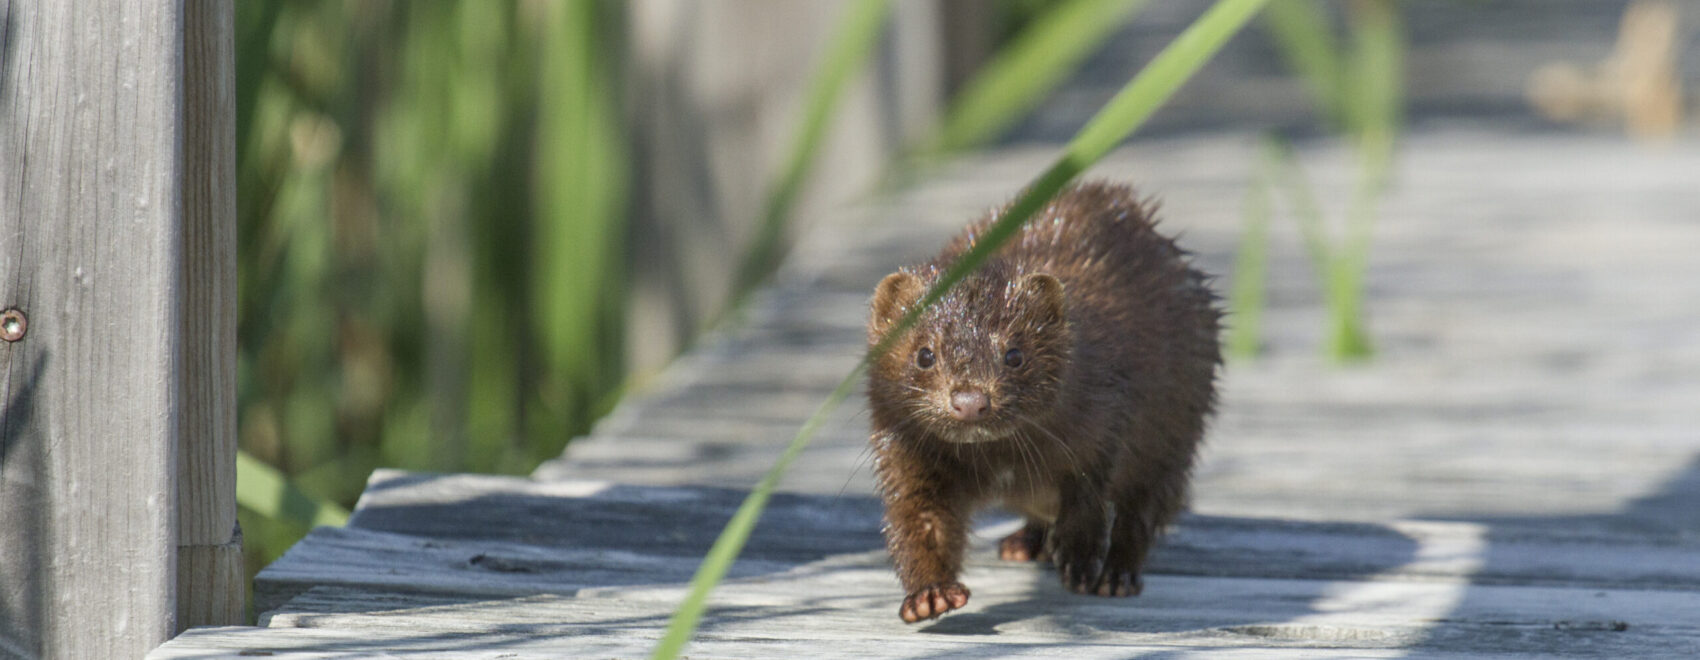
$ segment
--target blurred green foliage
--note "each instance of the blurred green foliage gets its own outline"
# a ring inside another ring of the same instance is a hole
[[[734,299],[747,294],[777,267],[783,252],[783,235],[790,222],[801,186],[813,171],[829,121],[853,75],[861,71],[879,39],[890,8],[890,0],[856,0],[847,7],[811,78],[803,115],[778,178],[768,193],[753,244],[741,260],[734,284]]]
[[[608,407],[621,380],[626,155],[613,108],[618,5],[587,1],[301,2],[238,2],[239,396],[241,449],[287,477],[285,505],[270,509],[254,496],[242,500],[251,571],[278,556],[314,519],[302,496],[336,508],[353,506],[371,470],[379,465],[443,471],[524,472],[558,452]]]
[[[988,143],[1028,113],[1110,35],[1142,9],[1146,0],[1066,0],[1040,5],[1012,2],[1006,13],[1022,13],[1032,23],[1011,35],[1008,45],[1000,49],[986,65],[966,82],[962,90],[953,98],[936,134],[920,150],[923,156],[961,151]]]
[[[1381,201],[1390,184],[1398,134],[1403,126],[1404,55],[1406,48],[1398,5],[1392,0],[1354,0],[1343,5],[1349,40],[1343,47],[1335,37],[1328,5],[1316,0],[1274,0],[1263,14],[1265,25],[1286,62],[1306,84],[1327,124],[1350,140],[1358,158],[1358,180],[1338,232],[1330,232],[1325,214],[1287,141],[1271,137],[1263,151],[1263,164],[1250,188],[1245,207],[1246,224],[1230,296],[1233,321],[1227,342],[1230,357],[1248,360],[1259,352],[1269,217],[1272,212],[1271,189],[1285,190],[1307,254],[1320,281],[1328,314],[1322,352],[1336,364],[1366,360],[1374,354],[1363,305],[1371,235]]]

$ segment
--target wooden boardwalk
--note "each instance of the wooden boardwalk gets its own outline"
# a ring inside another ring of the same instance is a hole
[[[968,608],[935,622],[906,627],[895,615],[901,594],[880,542],[859,401],[836,413],[792,472],[713,605],[689,657],[712,657],[1529,657],[1700,657],[1700,256],[1700,141],[1645,148],[1605,135],[1511,133],[1440,127],[1410,136],[1375,238],[1368,310],[1381,355],[1366,367],[1331,369],[1317,355],[1322,306],[1291,221],[1277,221],[1271,265],[1266,357],[1225,370],[1222,403],[1196,480],[1195,506],[1154,554],[1142,597],[1112,600],[1065,594],[1047,567],[997,562],[990,545],[1014,520],[985,515],[964,581],[975,591]],[[887,270],[931,252],[967,218],[999,202],[1046,163],[1050,150],[1006,150],[952,166],[919,186],[819,220],[782,275],[733,325],[715,334],[532,478],[378,472],[346,529],[321,528],[261,574],[255,592],[263,627],[194,629],[148,657],[431,658],[636,657],[646,655],[719,527],[807,415],[860,356],[867,293]],[[1136,143],[1094,171],[1096,176],[1130,180],[1163,199],[1167,225],[1211,272],[1230,269],[1256,143],[1254,135],[1228,133]],[[1348,152],[1325,143],[1300,149],[1325,200],[1342,200],[1351,183]]]

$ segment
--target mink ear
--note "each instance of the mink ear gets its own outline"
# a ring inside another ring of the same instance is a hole
[[[1043,273],[1034,273],[1021,277],[1018,283],[1018,289],[1033,307],[1040,319],[1049,322],[1061,322],[1065,319],[1064,312],[1065,294],[1063,284],[1054,276]]]
[[[910,273],[899,271],[886,276],[877,286],[871,304],[871,315],[869,325],[870,341],[877,341],[907,310],[914,303],[918,300],[923,292],[923,286],[919,278]]]

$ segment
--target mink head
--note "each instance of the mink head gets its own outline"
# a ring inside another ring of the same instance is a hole
[[[966,278],[935,304],[871,366],[870,406],[878,424],[907,427],[943,441],[969,443],[999,440],[1018,432],[1025,423],[1045,418],[1054,408],[1068,362],[1071,340],[1067,327],[1064,286],[1053,276],[1041,273],[1021,273],[1004,264],[992,262]],[[869,346],[874,347],[920,300],[942,271],[934,265],[889,274],[875,289],[869,325]]]

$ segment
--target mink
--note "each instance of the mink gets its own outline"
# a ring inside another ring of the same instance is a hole
[[[1098,182],[1067,187],[976,270],[921,315],[918,322],[871,363],[867,389],[878,486],[885,505],[884,535],[905,595],[898,615],[911,624],[965,606],[971,591],[959,581],[971,515],[983,506],[1000,505],[1025,517],[1025,527],[999,541],[1002,560],[1049,560],[1066,588],[1082,594],[1129,597],[1142,591],[1141,568],[1153,543],[1187,502],[1191,468],[1215,400],[1220,315],[1207,276],[1191,265],[1189,255],[1155,229],[1155,204],[1141,200],[1129,186]],[[870,350],[1009,207],[1005,206],[972,223],[930,261],[902,268],[876,285],[867,333]]]

